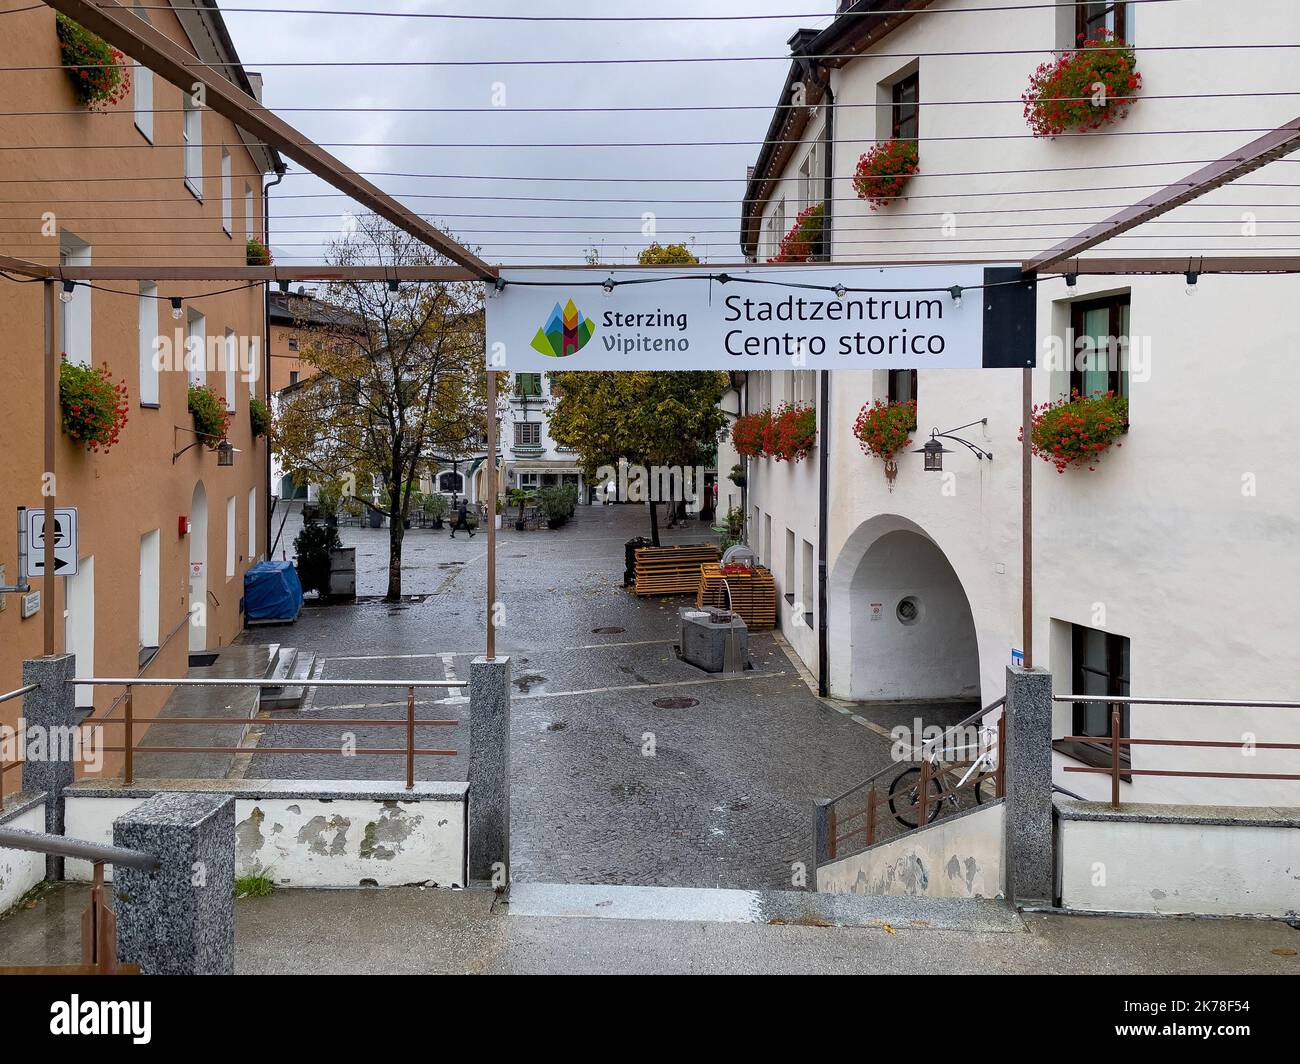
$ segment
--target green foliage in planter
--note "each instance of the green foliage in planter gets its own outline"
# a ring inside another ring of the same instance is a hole
[[[99,367],[70,364],[64,355],[60,367],[59,391],[63,430],[73,439],[84,444],[89,451],[106,453],[119,442],[119,433],[128,421],[129,402],[125,380],[115,384],[106,363]]]
[[[540,490],[539,501],[548,522],[562,524],[572,517],[576,510],[577,496],[576,489],[571,486],[563,487],[545,487]]]
[[[264,437],[268,435],[271,423],[271,412],[269,407],[262,399],[255,397],[249,397],[249,413],[252,431],[254,437]]]
[[[423,512],[436,521],[444,520],[449,513],[450,505],[446,497],[440,493],[433,493],[424,497],[422,508]]]
[[[96,109],[105,109],[125,99],[130,89],[131,80],[126,55],[60,12],[56,17],[56,30],[60,45],[61,64],[66,68],[79,104]]]
[[[911,444],[910,433],[916,429],[916,401],[896,402],[877,401],[863,406],[855,422],[853,431],[865,453],[873,454],[887,461],[891,460],[896,453]]]
[[[1082,395],[1076,390],[1070,397],[1036,406],[1032,410],[1031,445],[1034,454],[1053,465],[1060,474],[1072,466],[1095,470],[1097,461],[1112,444],[1122,447],[1118,440],[1128,428],[1128,400],[1111,392]]]
[[[246,245],[246,265],[251,266],[266,266],[272,264],[273,259],[269,248],[255,237],[248,237]]]
[[[294,545],[297,556],[297,571],[304,590],[314,590],[323,596],[328,594],[329,577],[331,566],[331,551],[342,547],[336,528],[328,524],[312,523],[304,526],[295,539]]]
[[[215,448],[219,440],[226,437],[229,425],[229,413],[226,409],[225,398],[205,385],[190,384],[188,392],[188,409],[192,415],[196,431],[210,438],[203,440],[209,448]]]

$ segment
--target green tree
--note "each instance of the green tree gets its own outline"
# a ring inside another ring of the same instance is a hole
[[[383,283],[337,282],[328,285],[323,300],[337,320],[321,325],[318,318],[296,325],[303,338],[300,356],[317,370],[303,382],[280,393],[274,444],[293,477],[340,485],[390,518],[388,602],[401,598],[401,566],[404,529],[420,474],[434,455],[466,456],[480,446],[486,413],[486,363],[481,285],[475,282],[403,282],[395,293]],[[367,216],[355,232],[335,246],[330,260],[339,264],[418,265],[440,264],[423,244],[385,222]],[[369,497],[371,480],[383,485],[377,506]]]

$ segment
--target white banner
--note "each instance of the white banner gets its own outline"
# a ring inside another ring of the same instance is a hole
[[[734,370],[970,368],[983,366],[985,264],[973,265],[802,268],[759,266],[724,271],[707,267],[622,269],[602,267],[555,270],[502,270],[503,289],[487,288],[487,368],[515,372],[590,370]],[[608,278],[617,283],[609,292],[602,285]]]

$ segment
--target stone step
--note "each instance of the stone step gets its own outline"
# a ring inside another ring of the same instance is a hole
[[[1021,917],[1001,900],[817,893],[810,891],[787,891],[514,882],[510,885],[508,908],[511,915],[523,916],[777,924],[836,927],[886,927],[894,929],[1008,933],[1026,930]]]
[[[293,710],[300,708],[316,663],[316,656],[310,652],[300,651],[295,648],[286,648],[281,651],[282,664],[278,661],[274,676],[268,677],[285,681],[281,687],[263,689],[261,700],[261,708],[274,711]]]

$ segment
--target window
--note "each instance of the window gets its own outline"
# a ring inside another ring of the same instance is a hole
[[[919,126],[919,73],[913,73],[894,83],[891,89],[892,108],[891,113],[891,136],[896,139],[916,140],[918,136]]]
[[[139,286],[138,317],[139,400],[142,405],[157,406],[159,402],[159,372],[155,342],[158,336],[158,309],[157,286],[151,282],[141,282]]]
[[[288,350],[295,352],[299,351],[300,347],[300,340],[296,337],[290,337],[287,341]]]
[[[540,397],[542,393],[542,375],[538,373],[517,373],[516,378],[516,394],[521,397]]]
[[[92,335],[91,300],[92,290],[86,285],[79,284],[72,290],[70,302],[60,302],[60,339],[63,351],[72,363],[89,366],[92,361],[91,339]],[[60,232],[60,245],[59,262],[61,266],[91,266],[91,246],[66,230]]]
[[[539,485],[539,474],[520,472],[518,476],[519,485],[521,490],[529,490],[536,489]]]
[[[221,186],[222,208],[222,222],[223,228],[227,235],[233,235],[232,164],[231,155],[224,145],[221,151]]]
[[[814,550],[811,542],[804,540],[802,544],[802,602],[805,613],[804,618],[806,624],[811,628],[814,615]]]
[[[1125,637],[1080,625],[1071,625],[1071,690],[1079,694],[1099,696],[1128,696],[1130,692],[1130,640]],[[1111,716],[1114,703],[1100,702],[1074,702],[1072,712],[1072,734],[1076,736],[1106,738],[1111,736]],[[1111,763],[1110,744],[1081,742],[1057,744],[1061,751],[1088,763],[1105,766]],[[1129,712],[1127,706],[1120,704],[1121,737],[1129,736]],[[1129,747],[1121,747],[1121,761],[1130,763]]]
[[[183,93],[183,158],[184,178],[186,186],[197,198],[202,199],[202,110],[189,93]]]
[[[236,498],[232,496],[227,498],[226,511],[226,558],[225,571],[227,579],[234,577],[236,570]]]
[[[189,383],[202,386],[206,381],[206,324],[204,315],[192,309],[187,309],[186,365],[189,373]]]
[[[455,471],[444,471],[438,475],[438,491],[444,493],[459,494],[464,492],[464,483],[463,476]]]
[[[289,376],[289,385],[296,385],[299,381],[300,375],[299,371],[290,371]]]
[[[225,387],[225,399],[227,411],[234,412],[236,408],[236,369],[238,361],[238,342],[233,330],[228,328],[225,331],[223,350]]]
[[[819,154],[819,144],[814,142],[806,156],[800,170],[801,201],[803,210],[824,200],[824,192],[821,186],[821,182]]]
[[[779,246],[787,231],[786,218],[785,201],[781,200],[776,206],[773,217],[775,243],[776,245],[773,250],[773,255],[779,250]]]
[[[515,422],[514,427],[514,441],[515,447],[540,447],[541,443],[540,431],[541,427],[540,422]]]
[[[156,529],[141,535],[139,550],[139,615],[138,619],[139,665],[143,665],[159,647],[160,565],[160,530]]]
[[[149,142],[153,143],[153,71],[148,67],[135,62],[132,72],[134,123],[136,127]],[[138,0],[134,0],[133,13],[147,23],[150,21],[147,13]]]
[[[763,523],[762,563],[770,570],[773,562],[772,543],[772,522],[770,514],[765,513]]]
[[[888,388],[887,397],[889,402],[900,402],[915,401],[917,396],[918,372],[915,368],[908,370],[888,370]]]
[[[1110,30],[1116,37],[1132,43],[1131,31],[1133,22],[1131,4],[1123,2],[1081,2],[1076,9],[1076,38],[1093,39],[1103,30]]]
[[[256,227],[255,205],[254,194],[251,186],[245,184],[244,200],[245,222],[245,237],[254,237],[258,235]]]
[[[795,599],[796,569],[796,538],[793,531],[786,529],[785,538],[785,574],[783,590],[786,602],[793,606]]]
[[[250,560],[257,557],[257,489],[254,487],[249,489],[248,496],[248,556]]]
[[[1109,391],[1126,398],[1129,394],[1128,347],[1130,299],[1127,293],[1102,299],[1076,302],[1070,307],[1073,339],[1073,359],[1070,375],[1070,390],[1085,395]]]

